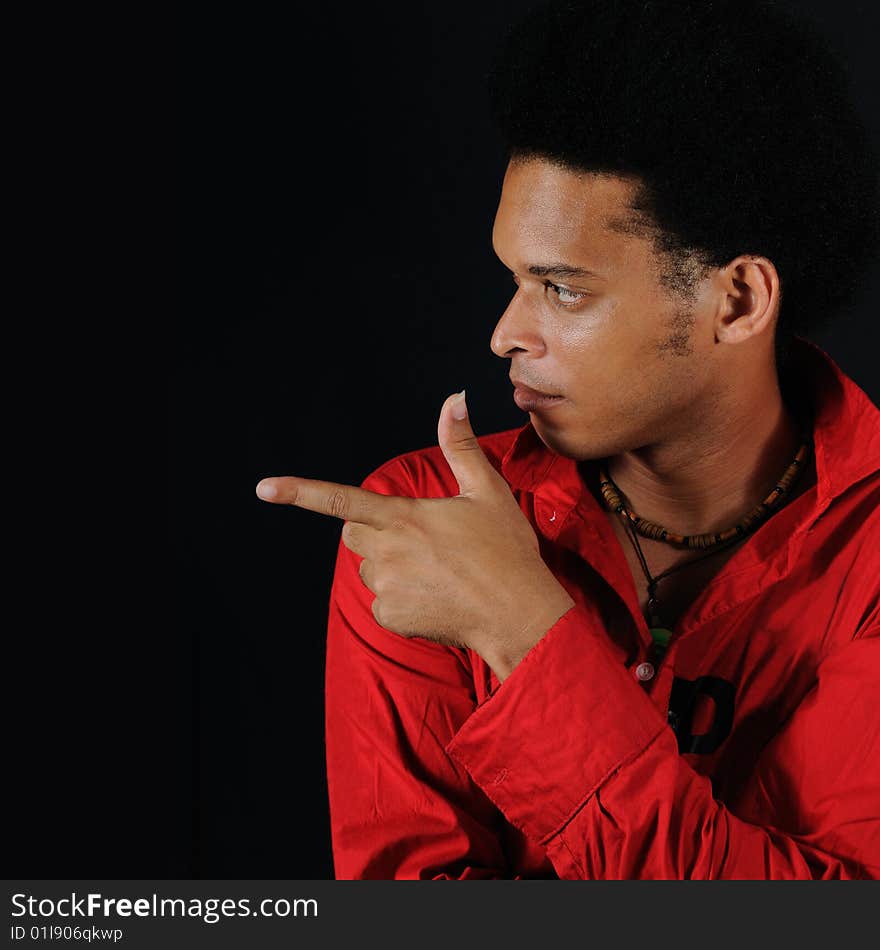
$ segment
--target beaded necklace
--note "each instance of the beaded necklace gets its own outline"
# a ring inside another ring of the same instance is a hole
[[[722,532],[683,536],[639,516],[623,501],[621,491],[607,473],[604,464],[599,467],[600,489],[607,507],[620,515],[648,582],[648,619],[655,661],[659,662],[665,651],[673,632],[662,622],[656,590],[658,582],[673,572],[715,554],[732,545],[757,529],[770,514],[781,507],[781,500],[790,493],[792,485],[806,466],[806,461],[813,443],[811,436],[802,436],[801,445],[795,457],[768,496],[747,514],[739,523]],[[655,576],[651,575],[636,534],[682,548],[707,549],[706,553],[675,566]]]

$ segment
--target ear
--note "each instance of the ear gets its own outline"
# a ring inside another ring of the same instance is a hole
[[[781,295],[780,280],[774,264],[768,258],[752,255],[740,255],[719,271],[722,299],[715,323],[715,342],[741,343],[766,333],[771,339],[778,314]]]

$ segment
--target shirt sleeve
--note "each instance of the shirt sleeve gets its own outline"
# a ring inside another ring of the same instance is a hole
[[[880,629],[873,626],[820,663],[813,687],[761,753],[734,813],[713,797],[711,779],[695,771],[679,753],[677,739],[653,701],[607,647],[608,637],[592,614],[577,604],[558,620],[504,681],[461,725],[446,749],[514,825],[544,846],[561,879],[880,879]]]
[[[372,613],[373,593],[362,583],[358,571],[362,558],[349,550],[340,539],[329,605],[325,676],[325,736],[331,835],[336,879],[467,879],[506,878],[511,877],[499,832],[504,817],[461,765],[448,756],[445,747],[477,706],[472,668],[466,651],[423,638],[407,638],[379,626]],[[384,494],[409,495],[414,490],[393,460],[369,475],[360,486]]]

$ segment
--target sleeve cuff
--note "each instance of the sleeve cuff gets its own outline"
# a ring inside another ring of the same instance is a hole
[[[447,754],[460,763],[509,820],[532,839],[542,842],[556,834],[614,772],[641,753],[667,726],[654,703],[628,668],[615,657],[604,630],[584,607],[576,603],[549,629],[494,692],[478,705],[445,747]]]

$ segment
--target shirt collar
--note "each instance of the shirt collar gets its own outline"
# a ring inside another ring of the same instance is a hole
[[[817,481],[817,494],[814,518],[818,517],[836,497],[861,480],[880,469],[880,412],[860,387],[844,373],[831,357],[816,344],[800,336],[795,336],[791,345],[790,365],[786,377],[786,387],[791,392],[796,410],[812,421]],[[535,492],[548,484],[552,471],[555,490],[563,489],[572,503],[583,487],[576,461],[556,454],[544,444],[529,420],[518,432],[501,462],[501,472],[512,488]]]

